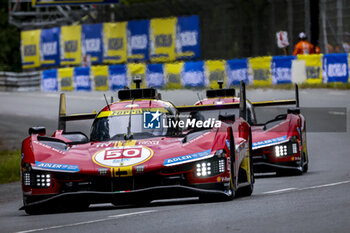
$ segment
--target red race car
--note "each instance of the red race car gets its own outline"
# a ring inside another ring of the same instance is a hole
[[[274,172],[278,174],[297,174],[299,175],[308,170],[308,165],[309,161],[307,152],[306,129],[306,124],[304,116],[300,114],[299,101],[298,86],[295,85],[296,98],[292,100],[277,100],[261,102],[251,102],[246,99],[246,114],[245,118],[251,126],[252,136],[253,141],[252,146],[253,151],[252,156],[253,165],[255,173]],[[224,105],[230,103],[240,103],[240,98],[235,97],[235,89],[222,89],[223,82],[219,81],[220,89],[214,90],[207,90],[207,99],[196,101],[195,105]],[[293,105],[296,104],[296,108],[289,108],[286,114],[281,114],[263,124],[257,124],[254,108],[259,107],[263,107],[287,105]]]
[[[152,88],[120,90],[118,94],[120,101],[109,104],[98,113],[86,114],[66,115],[64,94],[61,93],[59,122],[59,126],[52,136],[47,136],[44,127],[33,127],[29,129],[30,136],[23,141],[21,167],[24,210],[31,215],[58,209],[62,210],[87,208],[91,203],[136,204],[145,204],[153,200],[183,197],[199,197],[204,200],[231,200],[236,195],[251,195],[253,189],[254,175],[251,171],[251,150],[250,125],[241,117],[221,116],[217,119],[201,119],[197,117],[204,112],[217,112],[223,109],[240,109],[243,115],[245,110],[235,102],[224,106],[188,106],[176,107],[170,102],[160,100],[156,90]],[[66,132],[66,121],[93,119],[90,138],[79,132]]]

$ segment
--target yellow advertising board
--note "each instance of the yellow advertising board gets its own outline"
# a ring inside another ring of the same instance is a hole
[[[131,63],[127,65],[128,75],[129,78],[131,82],[130,86],[132,90],[133,89],[137,87],[133,81],[135,78],[141,78],[141,83],[140,87],[143,88],[147,87],[146,78],[146,65],[142,63]]]
[[[297,55],[297,59],[299,60],[303,60],[305,61],[306,71],[306,83],[315,84],[322,83],[322,54],[312,54],[310,55]]]
[[[267,56],[263,57],[249,58],[249,65],[251,69],[251,73],[253,78],[253,85],[268,85],[272,84],[271,71],[271,65],[272,57],[270,56]]]
[[[91,71],[93,78],[94,89],[97,91],[108,91],[109,89],[109,77],[108,66],[92,66],[91,69]]]
[[[61,65],[80,65],[82,60],[81,55],[81,25],[75,25],[71,26],[61,26],[60,42],[61,48],[60,46],[61,52]]]
[[[40,53],[39,55],[40,47],[40,40],[41,30],[32,30],[30,31],[22,31],[21,34],[21,47],[22,67],[24,69],[35,68],[40,66]]]
[[[103,32],[104,50],[103,61],[106,63],[116,64],[117,63],[123,63],[127,61],[127,22],[120,22],[116,23],[104,23],[103,26]]]
[[[181,89],[182,87],[181,74],[184,64],[184,62],[178,62],[174,63],[168,63],[164,65],[164,69],[166,81],[166,88],[171,89]]]
[[[150,25],[150,44],[151,42],[150,51],[150,58],[152,62],[164,62],[173,61],[176,59],[175,48],[176,29],[177,17],[170,17],[172,18],[158,19],[152,19]]]
[[[58,69],[59,90],[64,91],[73,91],[74,89],[74,77],[73,79],[74,68],[60,68],[62,69]]]
[[[222,81],[224,82],[223,86],[226,86],[225,64],[225,61],[223,60],[209,60],[204,62],[207,68],[208,77],[209,83],[209,87],[214,89],[218,89],[219,88],[218,81]]]

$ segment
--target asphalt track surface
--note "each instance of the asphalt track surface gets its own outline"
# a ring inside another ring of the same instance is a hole
[[[261,176],[256,180],[254,193],[251,197],[239,198],[229,202],[201,203],[196,199],[161,200],[144,207],[129,206],[93,205],[88,211],[30,216],[17,209],[21,206],[20,186],[18,182],[0,186],[0,232],[156,232],[313,232],[349,232],[350,226],[350,135],[349,127],[336,117],[345,114],[334,111],[328,111],[329,117],[316,116],[307,120],[308,124],[320,125],[333,124],[345,132],[319,132],[315,129],[307,134],[310,161],[309,172],[301,176],[277,177],[273,174]],[[35,125],[45,125],[49,134],[57,127],[58,94],[36,93],[0,93],[0,131],[1,149],[10,149],[19,148],[21,141],[27,134],[28,127]],[[326,90],[307,90],[300,91],[301,107],[337,107],[346,108],[346,119],[349,123],[350,91]],[[91,93],[67,93],[67,112],[72,113],[98,111],[104,104],[103,93],[93,92]],[[247,95],[252,100],[293,98],[293,91],[269,90],[248,90]],[[176,104],[190,104],[198,99],[196,91],[169,91],[162,93],[164,99],[171,99]],[[68,126],[70,130],[81,129],[88,133],[90,123],[86,122]],[[205,95],[201,90],[199,95]],[[108,97],[113,93],[107,93]]]

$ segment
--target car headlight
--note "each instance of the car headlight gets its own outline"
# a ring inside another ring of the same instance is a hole
[[[276,145],[274,148],[276,158],[277,157],[282,157],[292,155],[298,153],[298,143],[294,142],[290,142],[280,145]]]
[[[25,186],[28,186],[34,188],[47,188],[51,186],[51,174],[48,172],[36,172],[32,171],[32,172],[25,171],[24,173],[23,171],[23,182]]]
[[[196,163],[196,173],[197,177],[206,177],[215,176],[226,171],[226,152],[223,150],[217,150],[214,157],[211,158],[206,160],[200,161]]]
[[[203,161],[205,162],[197,163],[196,166],[197,175],[198,177],[205,176],[210,176],[211,174],[211,162],[207,162]]]
[[[276,157],[282,157],[287,155],[287,145],[277,145],[279,146],[275,146],[275,153]]]

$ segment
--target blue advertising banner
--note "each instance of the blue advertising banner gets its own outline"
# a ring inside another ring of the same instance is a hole
[[[271,67],[272,77],[272,84],[276,84],[291,83],[292,81],[292,61],[297,58],[294,56],[273,56],[272,61]]]
[[[149,36],[150,20],[141,20],[139,21],[129,21],[127,27],[127,49],[128,61],[144,61],[149,59]]]
[[[164,86],[165,85],[164,70],[163,65],[161,64],[150,64],[147,66],[146,73],[146,78],[147,86],[150,87],[160,88]]]
[[[102,63],[103,53],[103,43],[102,45],[103,38],[102,36],[103,28],[102,24],[91,24],[89,25],[86,24],[82,25],[82,53],[83,59],[86,55],[90,56],[91,63],[94,64]]]
[[[42,72],[41,87],[41,89],[43,92],[58,91],[58,85],[57,74],[57,70],[55,69],[51,70],[46,70]]]
[[[183,88],[184,87],[204,87],[207,83],[206,84],[206,79],[204,73],[204,61],[200,61],[196,62],[185,62],[184,67],[181,75]]]
[[[346,83],[348,82],[349,72],[349,63],[348,59],[349,55],[347,54],[324,54],[323,59],[323,76],[325,83],[332,82],[341,82]]]
[[[230,60],[227,60],[226,63],[227,84],[228,87],[234,85],[239,85],[241,80],[242,80],[247,84],[249,83],[248,72],[248,60],[246,59],[234,59]]]
[[[74,90],[79,91],[91,91],[91,85],[90,72],[90,68],[88,67],[77,67],[75,68],[74,69],[73,79],[74,81]]]
[[[108,67],[109,71],[109,89],[112,91],[124,88],[126,86],[130,86],[128,85],[127,70],[126,65],[111,65]]]
[[[61,28],[57,27],[55,28],[47,29],[43,29],[41,30],[40,41],[40,62],[41,66],[45,67],[52,66],[59,66],[60,64],[60,40],[59,42],[60,34],[60,29]]]
[[[180,60],[183,59],[196,59],[200,58],[200,45],[199,38],[200,40],[199,21],[199,17],[196,15],[192,16],[188,16],[178,17],[177,21],[176,32],[176,58]]]

